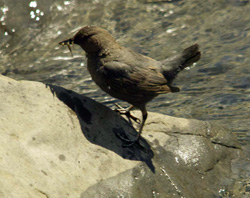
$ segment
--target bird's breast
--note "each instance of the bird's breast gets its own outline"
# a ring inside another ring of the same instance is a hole
[[[93,81],[103,90],[108,93],[109,93],[110,89],[110,87],[106,79],[105,78],[104,72],[102,68],[102,62],[97,59],[88,59],[87,66],[87,68],[91,76]]]

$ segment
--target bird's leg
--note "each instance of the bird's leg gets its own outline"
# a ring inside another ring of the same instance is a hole
[[[146,121],[148,113],[147,115],[147,112],[145,107],[142,111],[142,122],[140,126],[139,131],[137,135],[137,139],[139,139],[141,135],[144,125]]]
[[[131,110],[135,107],[132,105],[127,108],[124,108],[119,105],[120,104],[115,103],[115,104],[117,107],[118,108],[114,110],[122,115],[126,115],[129,119],[130,118],[135,121],[135,122],[140,123],[140,120],[136,117],[131,114],[130,111]]]
[[[142,123],[140,124],[139,131],[137,134],[135,139],[131,140],[126,139],[120,136],[118,137],[127,143],[122,145],[125,147],[128,147],[133,145],[134,143],[138,141],[141,135],[143,128],[144,125],[146,121],[148,113],[147,115],[147,111],[145,107],[144,107],[141,109],[142,113]]]

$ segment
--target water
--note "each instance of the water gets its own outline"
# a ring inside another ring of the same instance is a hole
[[[197,65],[189,70],[183,71],[175,81],[175,85],[181,88],[180,93],[162,95],[148,104],[148,110],[179,117],[207,120],[212,120],[231,129],[237,136],[243,145],[249,145],[250,137],[250,49],[250,5],[249,0],[230,0],[190,1],[132,0],[123,1],[115,0],[74,0],[70,1],[57,0],[53,1],[45,0],[30,1],[0,0],[0,72],[4,75],[20,80],[32,80],[59,85],[85,95],[112,107],[117,100],[108,96],[93,83],[86,68],[86,61],[83,51],[76,45],[73,50],[74,56],[73,58],[67,48],[59,46],[58,42],[70,37],[80,28],[86,25],[97,25],[106,29],[123,45],[158,60],[166,59],[170,54],[174,54],[195,43],[200,45],[202,56]]]

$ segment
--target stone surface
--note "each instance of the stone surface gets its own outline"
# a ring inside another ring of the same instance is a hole
[[[178,197],[194,198],[207,197],[218,197],[222,191],[227,191],[232,184],[231,175],[231,163],[241,151],[235,137],[227,130],[208,122],[172,117],[150,112],[143,133],[143,138],[137,143],[130,147],[124,146],[124,142],[117,137],[132,138],[136,135],[136,131],[129,122],[113,111],[103,105],[84,96],[57,86],[27,81],[16,81],[0,75],[0,197],[23,198],[29,197],[36,198],[51,197],[55,198],[78,197],[84,198],[129,197],[134,198],[169,197],[173,198]],[[135,111],[134,114],[140,116],[140,112]]]

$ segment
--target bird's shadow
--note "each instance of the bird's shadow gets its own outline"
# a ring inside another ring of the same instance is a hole
[[[78,117],[82,132],[86,139],[92,143],[101,146],[114,152],[119,155],[125,159],[135,160],[140,161],[144,161],[153,173],[155,173],[155,168],[152,162],[152,158],[155,156],[152,150],[146,140],[142,136],[137,142],[130,146],[124,146],[124,141],[118,136],[122,136],[127,138],[132,139],[136,137],[137,132],[130,123],[117,113],[110,109],[104,105],[97,102],[85,96],[64,88],[50,84],[46,84],[46,88],[47,86],[53,94],[55,96],[73,110]]]

